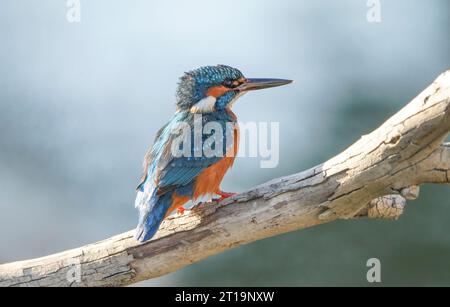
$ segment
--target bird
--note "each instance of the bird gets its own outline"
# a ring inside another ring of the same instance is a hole
[[[153,144],[145,154],[143,166],[143,173],[136,193],[135,206],[139,212],[139,220],[135,233],[135,239],[140,242],[148,241],[154,236],[163,220],[176,210],[181,214],[185,211],[183,206],[190,201],[195,202],[205,198],[218,198],[222,200],[236,194],[222,191],[220,185],[226,173],[231,167],[238,152],[239,134],[239,128],[237,118],[232,109],[233,104],[244,94],[250,91],[280,86],[288,84],[293,80],[268,78],[246,78],[240,70],[226,65],[216,65],[214,66],[205,66],[186,72],[179,80],[176,92],[176,110],[174,115],[157,133]],[[209,124],[215,124],[214,133],[209,133],[195,128],[196,124],[205,127]],[[210,144],[209,151],[213,150],[214,154],[206,151],[206,143]]]

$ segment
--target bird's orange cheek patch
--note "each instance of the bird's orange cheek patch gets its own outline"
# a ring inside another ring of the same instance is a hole
[[[223,86],[216,86],[209,88],[207,91],[207,96],[211,96],[216,98],[221,96],[230,90],[227,87]]]

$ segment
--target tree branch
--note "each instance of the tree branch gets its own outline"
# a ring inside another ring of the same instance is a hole
[[[42,258],[0,265],[0,286],[121,286],[164,275],[222,251],[260,239],[336,220],[366,217],[396,219],[402,212],[407,199],[415,199],[418,195],[420,184],[429,183],[450,184],[450,144],[442,144],[450,130],[450,71],[447,71],[406,106],[372,133],[363,137],[345,151],[324,163],[301,173],[273,180],[219,203],[201,204],[188,214],[170,217],[164,221],[156,236],[149,242],[140,245],[133,239],[131,231],[96,243]]]

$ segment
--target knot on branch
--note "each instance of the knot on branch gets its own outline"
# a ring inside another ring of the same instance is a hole
[[[380,219],[397,220],[403,212],[406,204],[406,199],[400,195],[390,195],[386,196],[380,197],[371,201],[367,210],[367,217],[375,219]]]

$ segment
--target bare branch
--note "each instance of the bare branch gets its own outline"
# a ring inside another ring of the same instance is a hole
[[[149,242],[139,246],[132,237],[132,231],[96,243],[42,258],[0,265],[0,286],[121,286],[164,275],[222,251],[260,239],[336,220],[363,217],[397,219],[403,211],[407,199],[415,199],[418,195],[420,184],[428,183],[450,184],[450,144],[442,144],[450,129],[450,71],[447,71],[406,106],[369,135],[364,136],[348,149],[326,162],[306,171],[271,181],[219,203],[202,204],[188,214],[171,217],[164,221],[156,236]],[[81,274],[77,281],[77,272]]]

